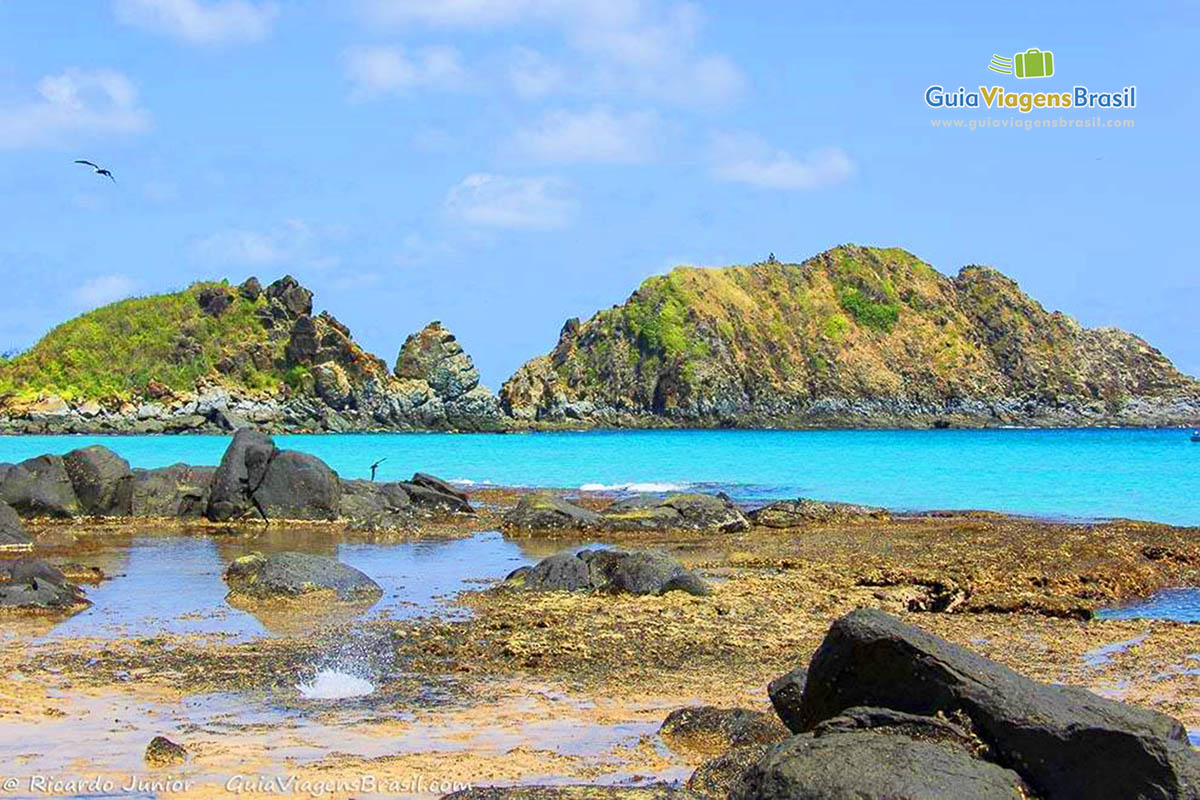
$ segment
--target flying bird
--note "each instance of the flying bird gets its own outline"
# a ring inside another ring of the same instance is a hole
[[[74,163],[88,166],[93,168],[94,172],[99,175],[109,177],[115,184],[115,179],[110,170],[103,168],[96,164],[87,160],[75,160]]]

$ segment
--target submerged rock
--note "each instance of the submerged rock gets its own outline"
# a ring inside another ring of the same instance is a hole
[[[25,530],[17,512],[4,502],[0,501],[0,551],[7,550],[24,550],[32,547],[32,539]]]
[[[44,561],[33,559],[23,559],[15,562],[0,563],[0,608],[49,611],[65,611],[88,604],[81,589],[67,580],[61,571]]]
[[[677,709],[669,714],[659,729],[659,733],[673,748],[708,754],[718,754],[733,748],[772,744],[787,737],[790,731],[771,713],[741,708],[720,708],[712,706],[695,706]]]
[[[0,501],[4,501],[20,514],[29,517],[44,516],[66,518],[77,516],[81,509],[62,457],[54,455],[41,455],[14,465],[6,465],[0,472]]]
[[[162,736],[156,736],[151,740],[144,754],[144,760],[148,765],[156,767],[176,766],[185,763],[187,759],[187,750],[182,746]]]
[[[1135,797],[1200,797],[1200,758],[1191,747],[1182,724],[1165,715],[1106,699],[1080,688],[1040,683],[878,611],[857,610],[835,622],[811,661],[801,703],[799,726],[808,731],[854,707],[879,707],[922,716],[965,714],[978,737],[989,747],[996,761],[1018,770],[1037,796],[1049,797],[1131,798]],[[811,759],[815,744],[795,744],[787,753],[805,768],[817,768],[821,758]],[[758,771],[765,785],[782,785],[783,755]],[[880,757],[906,757],[888,745],[873,743],[859,753],[858,764],[875,752]],[[860,735],[843,733],[828,738],[842,742],[844,737]]]
[[[592,591],[646,595],[661,595],[674,589],[701,596],[710,594],[711,590],[705,581],[673,559],[656,552],[598,549],[559,553],[544,559],[535,566],[521,568],[508,575],[505,585],[535,591]]]
[[[232,597],[241,597],[255,600],[292,599],[315,593],[334,593],[337,600],[354,603],[375,601],[382,595],[381,587],[359,570],[324,556],[295,552],[283,552],[266,555],[256,553],[238,558],[230,564],[224,576]]]
[[[133,475],[128,462],[106,447],[95,445],[68,452],[62,459],[83,513],[96,516],[130,516],[132,509],[132,489]]]

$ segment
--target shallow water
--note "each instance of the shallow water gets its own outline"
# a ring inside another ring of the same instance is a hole
[[[1181,524],[1200,524],[1200,484],[1196,476],[1200,445],[1189,442],[1188,432],[1174,429],[1070,429],[1060,430],[822,431],[608,431],[525,434],[334,434],[278,436],[278,444],[320,456],[345,477],[368,477],[370,464],[385,457],[378,476],[381,480],[407,479],[417,469],[464,482],[506,485],[639,489],[720,488],[743,500],[804,496],[906,509],[977,508],[1035,515],[1095,518],[1121,516]],[[229,436],[0,436],[0,461],[16,461],[45,452],[62,452],[91,443],[102,443],[124,455],[134,466],[151,467],[173,463],[216,464],[228,443]]]
[[[115,542],[87,556],[88,563],[98,563],[111,578],[85,589],[93,606],[55,625],[47,636],[119,638],[175,634],[218,635],[238,640],[275,633],[288,633],[288,615],[254,614],[232,607],[225,600],[227,588],[221,576],[231,561],[249,551],[291,549],[326,554],[363,571],[383,588],[383,597],[368,609],[352,608],[350,616],[402,619],[438,611],[447,614],[459,613],[438,602],[466,588],[477,588],[477,582],[502,578],[512,569],[532,562],[519,545],[492,531],[467,538],[435,541],[375,543],[337,543],[321,532],[275,530],[266,538],[235,538],[141,535],[126,542]],[[345,609],[334,607],[328,620],[314,621],[308,613],[297,623],[308,630],[317,622],[340,622]]]
[[[1148,598],[1099,611],[1097,616],[1110,619],[1156,619],[1183,622],[1200,622],[1200,588],[1173,588],[1160,591]]]

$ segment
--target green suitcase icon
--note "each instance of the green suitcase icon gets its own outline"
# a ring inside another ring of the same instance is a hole
[[[1014,56],[1015,66],[1015,74],[1017,78],[1032,78],[1049,77],[1054,74],[1053,54],[1049,51],[1041,51],[1036,48],[1031,48],[1024,53],[1018,53]]]

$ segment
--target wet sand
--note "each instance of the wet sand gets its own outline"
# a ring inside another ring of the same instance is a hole
[[[1200,626],[1163,621],[1086,619],[1094,609],[1170,586],[1200,585],[1200,531],[1137,523],[1050,523],[991,514],[956,514],[854,520],[733,534],[604,534],[605,543],[663,549],[699,571],[714,584],[713,596],[640,597],[518,593],[470,580],[499,578],[499,561],[459,575],[462,593],[417,609],[347,620],[306,610],[261,618],[262,631],[239,637],[183,632],[55,636],[56,618],[0,616],[0,739],[4,760],[27,792],[31,775],[64,780],[100,777],[122,787],[134,776],[183,781],[154,789],[180,796],[277,796],[282,793],[334,796],[436,796],[459,784],[648,782],[684,778],[705,754],[674,750],[655,733],[669,710],[694,703],[767,709],[765,683],[809,657],[832,620],[859,605],[882,608],[1039,679],[1074,684],[1174,715],[1191,728],[1200,728]],[[253,549],[301,549],[332,554],[340,547],[454,541],[499,528],[498,511],[515,502],[515,491],[478,492],[482,510],[476,519],[421,523],[409,531],[373,535],[328,525],[200,526],[79,522],[30,524],[39,556],[116,575],[153,566],[121,560],[138,536],[193,537],[213,544],[217,566]],[[306,700],[295,687],[347,646],[371,671],[374,693],[340,700]],[[527,562],[597,538],[593,533],[506,536]],[[182,766],[151,770],[141,762],[145,746],[160,733],[185,746],[191,755]],[[98,598],[103,584],[85,587]]]

